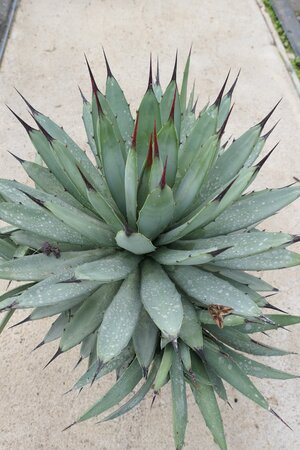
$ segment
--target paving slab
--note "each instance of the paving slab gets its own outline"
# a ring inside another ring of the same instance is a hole
[[[22,0],[20,4],[0,72],[0,176],[28,182],[21,169],[7,151],[11,151],[23,158],[33,158],[34,152],[24,131],[5,107],[5,102],[30,121],[25,106],[15,92],[15,86],[39,109],[52,117],[86,148],[83,126],[81,122],[81,101],[77,87],[78,83],[85,93],[89,93],[89,81],[82,53],[87,53],[100,85],[104,86],[105,68],[100,45],[105,47],[115,75],[125,89],[133,111],[138,107],[138,102],[146,87],[149,53],[160,54],[162,83],[167,83],[171,74],[175,50],[179,50],[181,72],[191,42],[193,46],[192,79],[196,80],[200,107],[215,96],[230,67],[234,76],[241,67],[242,72],[235,96],[235,105],[227,135],[238,135],[263,117],[279,99],[284,97],[271,122],[282,119],[270,138],[266,150],[280,140],[280,145],[266,165],[256,183],[257,188],[281,186],[293,182],[293,176],[300,178],[299,144],[300,140],[300,108],[299,99],[255,0],[194,0],[186,1],[82,0],[71,1],[49,0]],[[77,350],[60,357],[44,371],[43,367],[56,350],[55,344],[50,344],[45,350],[31,351],[41,340],[51,322],[42,321],[5,331],[1,337],[0,346],[1,363],[0,367],[1,393],[0,450],[81,450],[86,449],[121,450],[168,450],[173,448],[169,388],[161,394],[150,410],[150,397],[127,416],[110,423],[95,425],[95,421],[79,425],[62,434],[61,429],[71,422],[108,388],[112,379],[106,379],[78,395],[63,395],[73,384],[83,369],[72,370],[77,358]],[[294,428],[292,433],[272,416],[229,389],[229,396],[233,409],[221,403],[229,447],[233,450],[295,450],[299,448],[299,407],[300,397],[299,380],[266,382],[258,379],[257,384],[262,390],[272,406]],[[300,314],[298,294],[300,287],[299,269],[295,268],[274,273],[266,273],[264,277],[282,290],[274,299],[274,303],[291,313]],[[186,450],[212,450],[216,448],[189,393],[189,419],[186,441]],[[300,212],[299,201],[266,223],[267,229],[299,232]],[[300,327],[295,327],[293,332],[276,331],[271,343],[299,353]],[[267,361],[278,368],[299,373],[299,356],[293,355]],[[19,311],[14,318],[15,323],[25,316]]]

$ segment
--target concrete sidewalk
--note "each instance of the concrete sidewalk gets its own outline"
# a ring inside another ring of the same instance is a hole
[[[300,178],[299,144],[300,140],[300,106],[299,99],[255,0],[192,0],[188,1],[80,0],[67,1],[51,0],[22,0],[20,4],[0,72],[0,176],[26,181],[26,177],[15,160],[8,154],[8,150],[26,159],[33,158],[34,151],[24,131],[3,105],[7,103],[27,120],[26,108],[14,90],[14,85],[40,110],[49,115],[66,129],[76,141],[86,148],[83,126],[81,122],[81,101],[76,84],[87,94],[90,89],[83,53],[87,53],[99,83],[103,87],[106,73],[100,45],[105,46],[113,72],[122,85],[134,112],[146,88],[149,52],[160,55],[163,85],[169,82],[175,51],[179,51],[180,73],[191,43],[193,47],[191,78],[196,80],[200,106],[215,96],[230,67],[235,75],[240,67],[242,72],[235,96],[235,106],[227,132],[236,136],[262,118],[281,96],[283,101],[274,115],[272,123],[281,118],[280,123],[269,140],[267,150],[280,139],[280,145],[264,168],[256,184],[258,188],[284,185],[293,182],[293,176]],[[150,397],[127,416],[110,423],[95,426],[95,421],[87,422],[62,433],[61,430],[105,392],[111,380],[107,379],[80,394],[63,396],[79,376],[83,368],[72,371],[77,355],[77,351],[61,357],[46,369],[41,369],[56,350],[56,344],[51,344],[45,349],[29,353],[42,339],[50,323],[42,321],[7,330],[0,336],[0,365],[1,395],[0,450],[81,450],[85,449],[114,450],[168,450],[173,448],[171,417],[170,391],[163,392],[150,411]],[[230,389],[229,396],[233,409],[221,404],[229,447],[233,450],[297,450],[300,442],[299,419],[300,381],[256,381],[273,408],[295,429],[293,434],[273,417]],[[273,301],[291,313],[300,314],[298,295],[300,289],[299,272],[298,268],[264,275],[282,291]],[[189,420],[185,448],[189,450],[212,449],[216,448],[189,394]],[[266,228],[299,233],[300,211],[298,202],[287,208],[284,212],[268,221]],[[291,332],[276,332],[266,342],[300,353],[300,326]],[[300,356],[292,355],[278,359],[272,358],[268,362],[281,369],[299,374]],[[16,323],[26,315],[18,312],[14,317]],[[0,283],[1,290],[7,283]]]

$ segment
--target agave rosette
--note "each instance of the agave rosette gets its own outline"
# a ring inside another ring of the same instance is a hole
[[[20,118],[37,152],[36,163],[17,158],[36,187],[4,179],[0,179],[0,219],[9,225],[0,229],[0,279],[26,282],[0,296],[0,311],[6,311],[2,320],[1,331],[17,309],[33,309],[22,322],[57,316],[48,332],[38,347],[59,339],[58,350],[51,360],[80,344],[80,361],[87,360],[87,370],[72,389],[80,389],[113,371],[117,372],[117,380],[110,390],[74,423],[99,415],[123,402],[103,420],[116,418],[132,409],[153,389],[155,395],[170,381],[172,389],[174,437],[177,450],[183,448],[187,417],[186,386],[190,387],[196,402],[215,441],[222,450],[227,448],[216,395],[228,402],[224,380],[263,408],[277,415],[249,377],[287,379],[295,376],[258,362],[245,354],[264,356],[284,355],[290,352],[260,343],[252,334],[299,323],[300,317],[281,313],[266,314],[265,309],[277,309],[268,302],[268,294],[276,289],[249,271],[274,270],[300,264],[300,255],[286,249],[299,238],[287,233],[262,231],[256,226],[299,197],[300,187],[296,185],[245,193],[273,150],[257,162],[271,130],[265,132],[265,126],[274,109],[261,121],[229,144],[222,143],[222,136],[231,111],[231,99],[237,79],[226,93],[226,80],[215,101],[196,115],[193,89],[187,100],[187,89],[190,60],[189,53],[179,93],[176,78],[177,57],[171,81],[163,93],[158,74],[153,82],[151,63],[148,86],[134,120],[125,97],[106,60],[107,76],[105,95],[100,92],[88,64],[92,87],[92,99],[90,103],[83,97],[83,120],[94,161],[55,123],[26,102],[38,127],[34,129]]]

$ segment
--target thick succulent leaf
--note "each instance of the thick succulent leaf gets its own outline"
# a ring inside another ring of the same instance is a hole
[[[216,262],[219,266],[224,267],[231,269],[254,271],[270,270],[286,268],[298,265],[300,264],[300,254],[286,250],[286,249],[281,248],[279,249],[272,249],[259,254],[246,257],[242,258],[238,258]]]
[[[175,250],[165,247],[160,247],[152,256],[156,261],[163,265],[191,265],[204,264],[210,261],[214,258],[215,253],[213,248],[209,248],[198,250]]]
[[[170,376],[172,392],[172,400],[173,422],[173,433],[176,449],[180,450],[183,448],[186,429],[187,423],[187,406],[186,391],[184,375],[182,363],[180,358],[179,353],[174,351],[173,354],[173,359],[170,371]]]
[[[171,188],[166,185],[163,188],[159,187],[153,190],[148,196],[139,214],[138,221],[138,226],[139,232],[143,234],[151,240],[155,238],[165,229],[172,219],[175,205]]]
[[[181,360],[185,371],[189,372],[190,373],[192,372],[192,368],[191,355],[190,347],[187,345],[181,340],[178,342],[178,346]]]
[[[144,398],[150,389],[153,383],[159,366],[160,360],[159,354],[155,359],[146,382],[143,384],[133,397],[132,397],[124,404],[114,412],[108,416],[102,421],[112,420],[118,417],[127,413],[141,402]]]
[[[90,241],[105,247],[111,247],[115,246],[114,235],[109,226],[103,222],[93,218],[86,214],[70,206],[57,204],[57,203],[46,201],[43,205],[54,214],[53,215],[62,221],[76,231],[87,238]]]
[[[117,252],[111,256],[100,259],[91,263],[84,264],[78,267],[75,271],[75,276],[80,279],[95,280],[105,283],[113,281],[121,280],[127,277],[137,266],[141,258],[128,252]]]
[[[89,296],[83,293],[82,295],[72,298],[64,300],[52,305],[38,307],[34,309],[28,318],[28,320],[37,320],[56,315],[74,308],[81,304]]]
[[[167,270],[169,275],[178,286],[188,295],[203,305],[208,305],[215,304],[224,305],[232,308],[236,314],[253,317],[254,316],[260,315],[260,310],[252,300],[246,295],[234,287],[226,281],[220,279],[213,274],[199,269],[195,267],[183,267],[175,266]]]
[[[99,287],[99,282],[91,281],[64,283],[56,283],[50,284],[50,281],[46,283],[42,281],[33,286],[14,299],[14,308],[33,308],[52,305],[84,295],[88,296]]]
[[[247,335],[235,330],[235,327],[228,327],[224,329],[220,330],[217,326],[211,325],[207,325],[205,328],[217,338],[229,346],[234,348],[243,352],[261,356],[278,356],[290,354],[291,352],[269,346],[263,343],[261,343],[251,338]]]
[[[180,331],[179,336],[188,346],[195,350],[199,350],[203,348],[203,339],[202,328],[197,315],[196,311],[194,307],[188,299],[182,297],[181,302],[182,300],[183,314],[183,319]]]
[[[79,418],[77,422],[81,422],[101,414],[107,410],[115,406],[127,396],[136,386],[142,377],[142,371],[137,359],[135,358],[133,362],[129,366],[122,375],[108,392],[99,400],[85,413]]]
[[[204,347],[204,352],[206,361],[218,375],[247,397],[265,409],[269,409],[269,406],[266,400],[247,376],[234,361],[227,356],[216,346],[205,340]]]
[[[73,183],[77,191],[76,198],[84,204],[87,204],[86,195],[86,190],[85,183],[79,170],[76,164],[76,160],[75,159],[64,144],[54,139],[51,143],[52,148],[55,155],[65,173]]]
[[[70,309],[69,311],[61,313],[52,324],[50,328],[47,333],[43,339],[42,343],[44,344],[52,342],[57,339],[59,339],[62,335],[64,331],[64,329],[68,323],[70,319],[72,313]]]
[[[97,250],[93,250],[81,252],[65,252],[61,253],[59,258],[57,258],[53,255],[48,256],[44,254],[32,255],[27,256],[0,263],[0,278],[4,279],[22,281],[39,281],[59,272],[63,269],[65,270],[76,267],[79,264],[89,260],[94,260],[111,253],[111,251],[107,249],[99,249]]]
[[[216,133],[217,119],[217,107],[213,105],[202,112],[196,121],[191,131],[186,140],[184,145],[179,154],[179,169],[180,173],[184,174],[192,162],[195,156],[198,152],[200,147],[204,145],[207,140]]]
[[[137,160],[137,156],[136,149],[130,148],[127,158],[125,168],[125,180],[124,178],[125,186],[125,194],[126,206],[127,220],[130,227],[134,229],[136,226],[137,204],[138,175]]]
[[[248,228],[258,223],[271,216],[295,200],[300,196],[300,188],[297,186],[282,187],[284,188],[268,190],[268,189],[245,195],[226,210],[222,214],[218,216],[214,222],[207,225],[203,231],[203,237],[207,237],[227,234],[231,232]]]
[[[68,135],[61,127],[56,124],[49,118],[40,113],[35,110],[33,114],[35,119],[46,131],[51,137],[61,142],[66,145],[69,151],[75,159],[85,176],[91,184],[101,192],[106,191],[105,183],[100,173],[97,169],[92,163],[85,153]],[[50,168],[46,161],[44,160],[49,168]]]
[[[47,168],[35,163],[28,161],[23,161],[22,166],[28,175],[34,182],[37,187],[41,190],[49,194],[56,195],[62,200],[67,203],[75,207],[84,211],[88,210],[77,200],[73,196],[67,192],[65,188],[58,180],[52,172]],[[23,191],[25,186],[22,186]]]
[[[210,381],[213,386],[214,390],[221,399],[228,404],[228,399],[226,389],[221,377],[218,376],[206,362],[207,361],[203,361],[208,376]]]
[[[49,212],[41,208],[37,209],[30,208],[25,206],[8,203],[0,203],[0,219],[6,222],[19,227],[20,229],[36,233],[38,235],[43,236],[47,236],[48,240],[52,240],[60,242],[72,243],[76,244],[89,245],[92,241],[85,237],[73,228],[67,225]],[[64,214],[67,215],[66,211]]]
[[[190,63],[191,55],[191,51],[190,51],[186,62],[183,74],[183,78],[180,93],[180,97],[181,113],[183,116],[186,112],[187,92],[187,90],[189,75]]]
[[[175,205],[174,220],[181,218],[186,211],[190,209],[199,190],[215,158],[218,146],[218,140],[216,136],[214,136],[207,140],[207,141],[196,155],[190,166],[178,185],[176,189],[174,197],[175,201]]]
[[[127,149],[129,149],[131,141],[131,137],[133,130],[133,119],[130,110],[129,105],[119,84],[115,78],[110,73],[107,78],[106,85],[106,91],[105,95],[113,113],[116,117],[117,123],[122,137],[126,145]]]
[[[242,170],[240,173],[231,185],[223,191],[223,195],[221,199],[217,197],[214,201],[210,201],[204,205],[200,206],[186,217],[181,220],[177,226],[159,237],[159,244],[165,244],[173,242],[185,236],[189,239],[196,239],[202,236],[205,231],[204,227],[211,222],[214,223],[218,217],[236,201],[249,184],[255,172],[255,168]]]
[[[162,126],[166,124],[170,117],[171,111],[173,107],[174,97],[175,95],[174,111],[173,116],[174,114],[174,123],[177,135],[180,136],[181,117],[181,113],[180,98],[176,82],[175,80],[171,80],[164,93],[161,100],[160,105],[161,120]]]
[[[140,365],[143,369],[144,373],[147,374],[148,369],[153,359],[157,344],[158,338],[158,329],[144,308],[142,308],[139,318],[138,322],[134,331],[133,338],[133,343],[136,355]]]
[[[6,260],[8,260],[12,259],[14,255],[16,250],[16,246],[10,239],[6,238],[2,239],[0,239],[0,258],[2,258]]]
[[[177,169],[178,159],[178,136],[173,122],[170,118],[163,126],[160,130],[158,134],[158,140],[160,157],[161,161],[168,161],[166,172],[166,179],[167,183],[170,187],[174,186]]]
[[[92,152],[96,159],[97,163],[101,162],[97,160],[98,157],[97,152],[97,148],[95,143],[93,127],[92,114],[92,106],[90,102],[88,102],[83,96],[83,104],[82,117],[87,137],[89,146]]]
[[[296,316],[285,314],[272,314],[264,317],[272,321],[272,323],[251,322],[247,322],[243,325],[237,327],[236,330],[247,334],[255,333],[260,332],[265,332],[269,330],[272,330],[300,323],[300,316]]]
[[[280,379],[284,380],[289,379],[298,378],[299,376],[288,373],[271,367],[258,362],[254,360],[248,358],[244,355],[236,352],[226,346],[221,346],[222,350],[224,350],[234,361],[240,368],[242,371],[248,375],[253,376],[260,378]]]
[[[15,311],[16,310],[10,310],[3,314],[4,315],[0,317],[0,336],[3,331],[12,317]]]
[[[138,269],[135,272],[131,273],[123,283],[106,311],[101,325],[98,332],[97,347],[97,356],[103,365],[118,355],[128,344],[132,336],[138,320],[141,307],[141,302],[139,290],[140,283]]]
[[[80,194],[72,181],[69,177],[65,172],[57,158],[54,152],[52,145],[41,131],[33,130],[28,134],[38,154],[42,159],[46,165],[53,174],[69,193],[76,198],[81,198]]]
[[[89,202],[92,206],[96,213],[108,224],[116,231],[118,231],[124,227],[124,220],[119,212],[117,207],[112,205],[114,204],[113,200],[104,198],[100,193],[90,189],[87,189],[87,197]]]
[[[217,191],[231,181],[238,173],[242,168],[258,140],[261,130],[261,126],[258,125],[251,128],[245,132],[242,136],[235,140],[225,152],[218,158],[207,179],[201,191],[201,199],[206,200],[212,198]]]
[[[166,337],[175,338],[177,337],[182,324],[183,316],[183,311],[180,294],[177,291],[174,285],[160,265],[148,259],[143,262],[142,269],[141,292],[141,296],[144,307],[156,325]]]
[[[112,195],[122,214],[126,216],[126,209],[124,187],[125,164],[121,145],[116,135],[112,124],[107,117],[101,114],[100,117],[100,132],[102,164],[106,179],[108,185]]]
[[[252,255],[259,254],[267,250],[294,242],[293,241],[293,236],[285,233],[275,233],[260,231],[256,231],[252,232],[236,233],[231,235],[219,236],[213,238],[189,240],[181,240],[173,244],[175,248],[186,250],[193,250],[200,249],[204,250],[209,248],[222,249],[229,248],[218,255],[215,256],[214,261],[218,266],[222,265],[220,262],[224,260],[229,260],[235,258],[243,258]],[[261,257],[261,255],[257,255],[257,259]]]
[[[132,233],[121,230],[117,234],[115,239],[119,247],[123,248],[128,251],[137,255],[141,255],[149,253],[154,252],[156,248],[152,243],[147,237],[140,233]]]
[[[218,404],[214,393],[214,389],[210,386],[196,382],[190,382],[191,389],[195,400],[197,405],[198,406],[205,421],[206,425],[211,432],[214,440],[220,448],[222,450],[227,450],[227,447],[222,419]],[[197,367],[198,371],[201,367],[201,372],[205,374],[205,370],[200,360]]]
[[[159,104],[152,89],[148,89],[146,93],[143,98],[138,110],[139,112],[139,123],[137,131],[137,136],[136,143],[138,162],[138,171],[139,175],[140,175],[146,159],[147,155],[148,145],[150,138],[150,136],[153,131],[154,123],[156,123],[156,128],[159,130],[161,127],[161,121]]]
[[[154,393],[158,393],[168,380],[169,374],[169,372],[171,368],[173,356],[173,350],[171,344],[167,344],[163,350],[163,354],[162,357],[154,382]]]
[[[105,284],[98,289],[91,296],[87,298],[76,312],[66,327],[62,336],[60,343],[60,348],[63,352],[66,351],[80,343],[84,338],[95,331],[102,321],[106,310],[115,296],[120,286],[120,282],[115,282],[113,283]]]
[[[81,344],[80,349],[80,358],[81,360],[89,357],[90,355],[93,351],[96,346],[97,338],[97,333],[95,330],[95,332],[91,334],[84,338]]]
[[[98,361],[95,361],[81,377],[76,383],[73,387],[72,390],[76,389],[80,389],[89,384],[93,381],[93,379],[97,380],[120,367],[129,359],[134,359],[134,351],[131,342],[118,356],[110,361],[99,369]]]
[[[246,285],[250,288],[256,291],[277,291],[277,289],[272,286],[268,283],[260,278],[242,271],[216,267],[214,266],[207,266],[210,268],[212,267],[213,269],[228,279],[233,280]]]

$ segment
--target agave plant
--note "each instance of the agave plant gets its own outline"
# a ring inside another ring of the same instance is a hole
[[[80,389],[115,370],[118,378],[112,388],[73,424],[97,416],[123,403],[102,420],[114,419],[131,410],[153,389],[153,399],[170,381],[172,394],[175,449],[183,448],[187,419],[186,387],[190,389],[216,444],[222,449],[227,448],[216,394],[227,403],[225,381],[263,408],[278,416],[249,377],[288,379],[295,376],[263,364],[245,355],[264,356],[286,355],[287,351],[266,345],[251,337],[253,333],[262,333],[300,322],[300,317],[288,315],[269,303],[268,294],[278,290],[250,272],[285,268],[300,264],[300,255],[286,249],[299,238],[287,233],[262,231],[258,225],[300,196],[300,185],[251,192],[247,190],[274,149],[256,163],[271,130],[264,132],[267,122],[275,108],[261,121],[232,142],[223,143],[222,138],[231,110],[232,95],[238,78],[226,93],[227,77],[216,99],[197,115],[193,89],[187,100],[190,53],[186,62],[180,93],[176,81],[177,56],[171,81],[163,93],[158,74],[153,82],[151,62],[148,86],[134,120],[122,90],[112,73],[104,53],[107,71],[105,96],[98,88],[87,61],[92,87],[91,103],[83,96],[83,119],[93,162],[62,128],[30,105],[24,98],[38,127],[34,129],[14,113],[26,130],[37,152],[35,163],[16,157],[36,187],[4,179],[0,179],[0,219],[9,225],[0,230],[0,278],[25,282],[0,296],[0,311],[5,311],[1,331],[17,309],[33,309],[21,323],[57,316],[48,332],[38,347],[59,339],[58,350],[48,364],[61,354],[80,344],[80,361],[87,360],[87,369],[72,389]],[[265,308],[279,311],[266,315]]]

